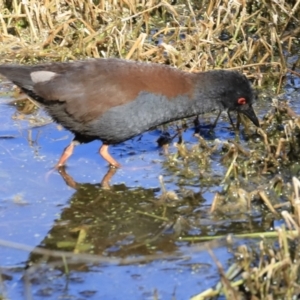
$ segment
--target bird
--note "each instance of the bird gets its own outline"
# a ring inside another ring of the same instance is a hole
[[[102,144],[98,153],[113,167],[117,168],[121,166],[110,154],[108,150],[109,146],[123,142],[165,123],[217,110],[236,111],[245,115],[259,128],[259,121],[252,107],[255,98],[253,89],[248,79],[240,72],[220,69],[202,72],[188,72],[165,64],[140,62],[116,58],[91,58],[82,60],[67,62],[54,62],[32,65],[4,64],[0,65],[0,73],[16,85],[31,98],[40,103],[52,118],[56,122],[74,134],[74,139],[64,150],[58,162],[55,167],[64,166],[67,160],[72,154],[75,146],[82,143],[88,143],[95,140],[101,140]]]

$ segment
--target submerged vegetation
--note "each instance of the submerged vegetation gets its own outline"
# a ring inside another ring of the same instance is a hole
[[[62,61],[93,57],[116,57],[167,64],[192,72],[221,68],[241,70],[257,88],[266,86],[273,91],[260,94],[268,109],[262,113],[261,128],[257,129],[240,115],[237,122],[242,125],[243,143],[238,139],[221,142],[212,138],[208,141],[202,137],[203,130],[196,125],[195,132],[198,142],[192,147],[186,146],[179,131],[175,136],[179,141],[176,145],[178,151],[167,156],[165,167],[177,174],[181,185],[189,181],[200,182],[200,186],[221,185],[222,191],[218,192],[208,213],[212,219],[225,218],[234,218],[232,213],[250,215],[254,211],[259,211],[262,219],[281,220],[284,225],[272,233],[273,240],[268,240],[269,232],[245,236],[254,238],[265,237],[259,244],[252,247],[242,245],[233,250],[236,260],[228,274],[223,269],[220,263],[216,260],[221,279],[217,287],[196,296],[192,299],[207,299],[216,297],[221,293],[234,299],[267,299],[269,295],[275,299],[291,299],[300,293],[299,251],[300,215],[299,205],[300,201],[299,163],[300,153],[300,116],[286,99],[275,95],[282,90],[287,78],[291,80],[299,75],[300,0],[242,1],[206,0],[200,1],[121,0],[67,1],[33,0],[27,1],[5,0],[0,3],[0,21],[1,25],[0,52],[2,62],[36,63],[47,61]],[[189,235],[181,224],[182,217],[192,227],[200,226],[200,214],[179,216],[172,226],[180,240],[193,243],[209,240],[208,236]],[[196,199],[194,194],[179,194],[165,189],[161,177],[161,198],[153,200],[156,207],[176,206],[176,202],[183,198]],[[18,100],[17,109],[22,116],[36,110],[31,104],[26,105]],[[161,215],[152,215],[139,211],[143,216],[163,221],[171,221],[164,211]],[[216,159],[223,168],[224,174],[216,176],[211,165]],[[68,185],[77,190],[77,184],[61,169],[61,174]],[[91,262],[90,257],[86,257],[86,261]],[[40,248],[36,253],[43,253]],[[144,244],[154,242],[147,240]]]

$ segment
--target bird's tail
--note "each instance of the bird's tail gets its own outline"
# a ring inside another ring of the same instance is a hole
[[[1,74],[18,86],[22,88],[24,88],[28,90],[32,90],[33,88],[34,82],[32,81],[30,73],[32,72],[32,67],[27,66],[13,65],[0,65],[0,74]]]

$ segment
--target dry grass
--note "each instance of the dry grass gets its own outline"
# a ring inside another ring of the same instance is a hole
[[[86,57],[117,57],[170,64],[191,71],[205,70],[216,68],[241,69],[259,85],[264,78],[281,82],[287,71],[283,48],[288,51],[292,51],[299,29],[299,1],[223,1],[219,0],[205,1],[196,1],[124,0],[120,1],[110,0],[89,1],[73,0],[64,1],[34,0],[25,1],[14,0],[2,2],[0,20],[2,29],[0,54],[4,60],[16,60],[30,63],[42,60],[57,60],[62,61]]]
[[[222,145],[224,153],[221,163],[229,168],[222,181],[223,191],[216,194],[210,210],[211,215],[230,214],[233,210],[237,214],[251,214],[254,210],[254,206],[257,205],[274,219],[282,219],[283,225],[274,231],[260,232],[251,233],[251,225],[249,224],[250,233],[246,233],[234,236],[236,237],[252,239],[253,248],[243,245],[233,250],[236,261],[226,272],[211,251],[211,254],[219,268],[220,281],[216,286],[199,294],[192,298],[193,300],[210,299],[223,295],[227,298],[240,299],[269,299],[271,294],[273,299],[292,299],[300,293],[299,235],[300,231],[300,182],[295,176],[290,181],[291,174],[298,173],[295,169],[300,155],[299,139],[300,133],[300,116],[291,109],[287,102],[279,102],[274,99],[273,106],[261,122],[261,127],[257,132],[261,140],[259,144],[252,127],[247,126],[252,141],[256,140],[256,145],[250,142],[252,150],[244,149],[237,141],[230,141]],[[202,171],[209,164],[211,154],[219,149],[208,144],[202,139],[198,148],[186,152],[184,158],[186,162],[197,159]],[[182,241],[198,242],[219,239],[225,236],[210,236],[182,237]],[[277,130],[280,125],[283,130]],[[281,174],[277,171],[281,169]],[[267,178],[272,178],[268,182]]]

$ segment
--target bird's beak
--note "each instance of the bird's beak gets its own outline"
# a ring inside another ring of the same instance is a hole
[[[251,105],[247,104],[246,104],[239,106],[238,111],[239,112],[245,115],[258,127],[260,127],[259,121]]]

